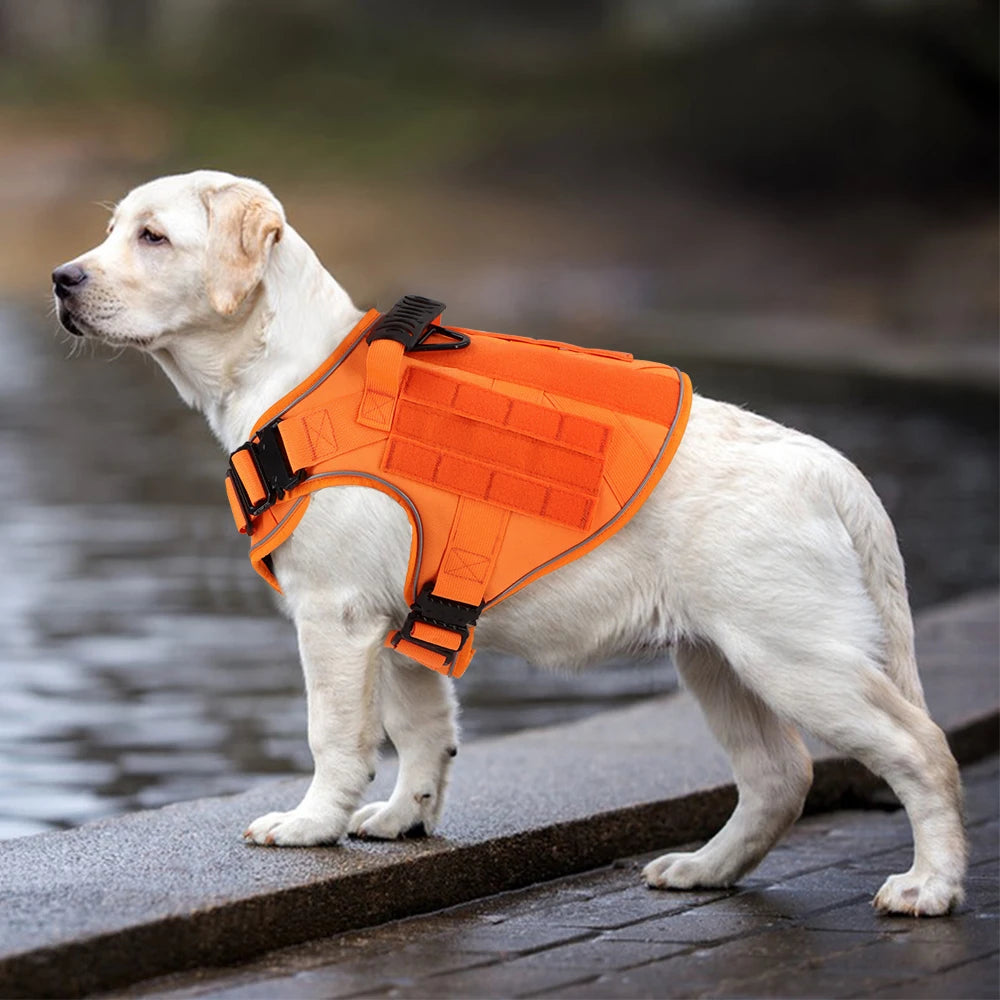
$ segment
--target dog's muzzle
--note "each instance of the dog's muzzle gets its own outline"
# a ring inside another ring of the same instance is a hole
[[[68,303],[79,289],[87,282],[88,276],[86,271],[78,265],[72,264],[65,264],[55,269],[52,273],[53,287],[58,306],[58,317],[61,324],[68,332],[76,336],[83,336],[83,332],[74,318]]]

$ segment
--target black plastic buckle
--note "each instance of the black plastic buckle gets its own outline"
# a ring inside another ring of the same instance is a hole
[[[277,431],[278,419],[257,430],[253,439],[231,453],[229,464],[229,474],[247,522],[247,533],[250,534],[251,519],[268,509],[304,478],[306,470],[292,471]],[[233,462],[233,456],[242,451],[248,451],[265,491],[265,497],[257,504],[253,503]]]
[[[420,647],[437,653],[443,657],[445,666],[451,667],[457,655],[464,647],[469,637],[469,629],[476,624],[486,603],[476,606],[442,598],[433,594],[434,581],[430,581],[422,588],[401,628],[390,640],[394,648],[404,639]],[[412,630],[416,621],[438,627],[459,635],[462,639],[458,649],[450,649],[414,636]]]
[[[376,321],[366,338],[369,344],[379,340],[388,339],[402,344],[406,352],[416,352],[460,349],[469,345],[470,340],[468,336],[431,323],[446,308],[444,303],[417,295],[406,295]],[[435,334],[447,338],[444,342],[427,342],[428,337]]]

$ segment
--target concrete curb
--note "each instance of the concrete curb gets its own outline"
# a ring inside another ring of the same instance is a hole
[[[272,782],[243,795],[190,802],[86,825],[76,830],[0,843],[0,893],[4,916],[0,939],[0,996],[77,996],[192,967],[233,963],[271,949],[435,909],[598,866],[623,855],[659,849],[707,836],[723,822],[735,799],[728,765],[687,696],[682,693],[577,722],[474,743],[462,750],[456,763],[449,808],[439,837],[399,844],[350,843],[342,847],[283,851],[248,847],[238,837],[247,820],[264,811],[293,806],[303,791],[303,781]],[[926,613],[918,620],[918,651],[929,703],[963,763],[997,751],[1000,684],[997,674],[1000,593],[974,595]],[[877,783],[863,768],[816,747],[816,780],[808,808],[826,808],[871,794]],[[372,797],[384,797],[392,776],[383,774]]]

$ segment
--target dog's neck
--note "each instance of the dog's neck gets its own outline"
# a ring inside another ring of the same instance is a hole
[[[273,247],[264,280],[240,313],[237,321],[226,329],[186,332],[154,355],[187,403],[204,413],[216,437],[229,452],[247,440],[254,423],[267,408],[298,385],[330,355],[363,315],[335,279],[325,270],[309,245],[288,225],[278,243]]]

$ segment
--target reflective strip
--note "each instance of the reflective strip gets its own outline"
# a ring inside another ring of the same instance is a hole
[[[309,477],[296,487],[296,493],[304,492],[308,495],[300,495],[273,529],[251,546],[251,555],[267,545],[268,541],[281,531],[283,525],[291,517],[301,504],[308,501],[311,493],[323,488],[322,481],[328,479],[342,479],[349,478],[365,480],[380,484],[380,491],[388,493],[397,502],[407,510],[414,532],[413,544],[414,558],[411,563],[414,569],[412,584],[412,595],[409,599],[410,603],[414,602],[417,598],[419,587],[418,577],[423,553],[423,527],[419,512],[411,499],[405,493],[392,483],[380,477],[362,471],[340,470]],[[340,485],[356,485],[349,483],[343,483]],[[262,554],[267,555],[270,549]]]
[[[251,557],[260,549],[266,547],[268,542],[277,534],[281,531],[283,527],[286,523],[304,503],[308,502],[310,496],[300,496],[294,502],[281,519],[268,533],[251,544],[250,551]],[[271,552],[269,550],[258,558],[263,558]]]
[[[342,355],[323,374],[319,379],[306,385],[299,394],[276,413],[267,412],[255,425],[255,431],[261,426],[283,416],[322,384],[345,362],[364,339],[371,326],[380,316],[377,310],[370,310],[359,322],[358,326],[364,324],[354,341]],[[370,316],[370,322],[365,322]]]

